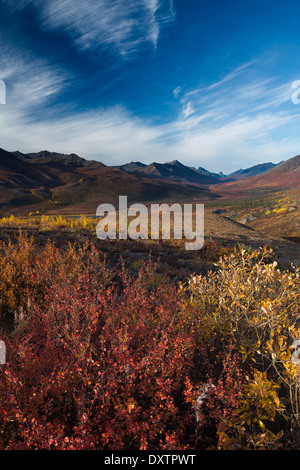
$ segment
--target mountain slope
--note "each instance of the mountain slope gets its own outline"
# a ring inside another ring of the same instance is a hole
[[[37,186],[58,184],[53,179],[50,174],[41,167],[32,167],[27,161],[20,158],[14,154],[1,149],[0,150],[0,184],[2,187],[11,188],[19,187],[26,188],[33,188]]]
[[[299,175],[300,169],[300,155],[298,155],[285,161],[280,164],[272,171],[272,175],[283,174],[291,173],[296,174],[299,178],[299,184],[300,182],[300,173]]]
[[[300,156],[295,156],[276,166],[272,169],[264,173],[235,181],[222,182],[217,186],[211,185],[212,190],[218,190],[218,194],[225,196],[230,195],[233,197],[239,194],[250,195],[256,195],[271,194],[272,192],[289,190],[300,187]]]
[[[147,165],[144,164],[140,162],[132,162],[119,166],[119,168],[129,172],[134,172],[139,170],[147,166]]]
[[[241,169],[234,172],[225,177],[224,180],[232,180],[232,179],[236,180],[245,178],[258,175],[264,173],[265,173],[271,170],[277,166],[276,164],[269,162],[267,163],[259,164],[246,169]]]
[[[129,203],[138,202],[192,200],[199,199],[206,200],[215,196],[206,189],[186,182],[148,178],[144,174],[131,173],[117,167],[107,167],[99,162],[90,162],[74,154],[68,155],[45,151],[37,153],[25,154],[18,152],[11,153],[0,149],[0,209],[3,216],[9,209],[14,213],[19,209],[24,213],[39,210],[49,213],[57,213],[58,208],[60,213],[95,213],[98,204],[107,203],[118,204],[119,195],[127,195]]]
[[[216,174],[214,177],[211,173],[197,170],[195,168],[184,165],[178,161],[175,160],[170,162],[164,163],[157,163],[155,162],[145,166],[139,168],[134,166],[133,170],[128,170],[129,167],[127,165],[127,171],[131,171],[137,174],[145,176],[148,178],[156,178],[166,180],[203,185],[207,185],[217,183],[220,181]]]
[[[14,155],[20,160],[29,164],[33,165],[68,166],[101,167],[106,166],[102,163],[97,161],[89,161],[75,154],[64,154],[53,152],[46,151],[42,151],[37,153],[32,153],[24,154],[18,151],[11,153]]]
[[[224,176],[222,172],[221,172],[218,174],[210,172],[204,168],[203,167],[199,167],[197,170],[200,174],[214,178],[218,178],[216,179],[223,178]]]

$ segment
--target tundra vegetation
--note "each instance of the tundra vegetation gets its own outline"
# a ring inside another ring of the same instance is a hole
[[[50,239],[43,243],[21,231],[17,237],[2,242],[0,248],[0,300],[1,340],[5,342],[7,354],[6,364],[0,367],[0,450],[66,449],[159,450],[298,449],[300,444],[300,371],[294,342],[300,339],[299,314],[300,268],[286,269],[279,268],[271,250],[267,247],[256,250],[241,247],[213,252],[214,268],[204,273],[191,274],[180,280],[161,270],[151,257],[129,269],[121,258],[114,266],[96,242],[76,242],[60,246]],[[87,226],[92,223],[87,218],[73,223]],[[34,218],[37,223],[55,223],[51,220]],[[55,222],[62,225],[72,222],[60,219]],[[5,224],[17,223],[12,219]]]

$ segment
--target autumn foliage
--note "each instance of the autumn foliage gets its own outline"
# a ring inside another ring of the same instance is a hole
[[[85,449],[216,449],[297,448],[299,441],[299,398],[300,374],[297,363],[292,361],[292,343],[300,337],[299,324],[299,269],[283,272],[278,269],[269,251],[249,252],[241,250],[220,259],[216,271],[204,276],[193,276],[184,284],[178,285],[159,273],[151,262],[145,262],[137,273],[129,272],[121,263],[116,269],[109,268],[101,252],[91,244],[71,244],[66,248],[58,248],[51,241],[42,246],[22,233],[16,243],[2,244],[0,257],[1,339],[5,341],[7,350],[7,364],[0,369],[0,450],[29,449]]]

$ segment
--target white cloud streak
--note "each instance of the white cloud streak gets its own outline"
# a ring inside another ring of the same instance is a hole
[[[180,115],[169,123],[162,125],[136,118],[122,107],[104,108],[91,111],[69,113],[67,117],[47,118],[42,110],[32,113],[35,104],[45,102],[65,85],[66,77],[48,69],[40,64],[39,73],[27,81],[20,80],[14,82],[12,100],[0,108],[0,146],[11,151],[18,149],[24,152],[39,151],[44,149],[66,153],[76,153],[86,158],[96,159],[108,164],[121,164],[135,159],[148,163],[153,161],[162,162],[177,159],[191,166],[203,166],[210,170],[227,172],[267,161],[277,162],[296,154],[297,142],[284,138],[278,138],[279,129],[288,129],[295,117],[281,111],[276,111],[271,107],[268,111],[260,110],[252,116],[237,112],[232,103],[227,101],[226,96],[210,104],[209,109],[202,113],[196,108]],[[280,103],[285,100],[284,86],[273,88],[276,92],[272,100]],[[15,73],[9,63],[6,68],[8,80],[12,79]],[[252,84],[252,89],[262,90],[263,84]],[[22,64],[25,77],[26,64]],[[22,70],[20,63],[16,70]],[[249,99],[249,86],[246,93]]]
[[[292,98],[291,82],[282,83],[275,77],[264,76],[261,72],[259,59],[236,68],[218,81],[214,83],[188,90],[183,93],[184,86],[178,86],[173,92],[174,97],[178,99],[182,109],[179,117],[174,123],[178,133],[176,150],[179,155],[187,155],[191,164],[195,166],[205,166],[214,171],[233,171],[238,168],[265,162],[271,160],[275,163],[299,153],[299,144],[293,134],[294,129],[300,122],[299,109],[292,105]]]
[[[2,45],[1,52],[0,75],[1,79],[5,81],[8,95],[6,111],[14,110],[23,113],[34,111],[34,107],[46,105],[48,100],[52,98],[67,87],[70,78],[64,69],[59,69],[54,65],[50,65],[46,60],[34,58],[29,54],[18,52]]]
[[[173,0],[100,0],[96,2],[92,0],[46,0],[31,0],[38,8],[41,21],[41,26],[45,29],[63,29],[72,37],[76,46],[81,50],[90,49],[95,49],[99,47],[112,47],[125,58],[137,52],[145,43],[150,43],[156,49],[162,27],[174,20],[175,12],[173,6]]]
[[[148,163],[155,161],[161,162],[176,159],[195,167],[202,166],[211,171],[229,172],[266,161],[278,162],[299,152],[300,141],[292,135],[291,126],[299,128],[300,120],[299,108],[291,104],[291,84],[282,82],[255,72],[257,61],[245,64],[232,71],[215,83],[186,90],[182,84],[173,90],[173,95],[182,108],[180,113],[164,125],[135,117],[121,106],[77,112],[75,103],[55,105],[55,100],[67,86],[70,79],[64,71],[42,60],[14,51],[4,50],[2,45],[2,60],[0,66],[0,78],[7,83],[7,104],[0,107],[0,147],[13,151],[17,149],[24,152],[39,151],[44,149],[66,153],[76,153],[85,158],[97,159],[107,164],[120,164],[133,160],[138,160]],[[98,0],[96,12],[90,0],[85,1],[86,12],[80,15],[82,4],[74,0],[49,0],[43,10],[44,28],[62,27],[74,35],[74,39],[80,47],[113,46],[120,54],[129,55],[147,41],[156,47],[162,24],[169,21],[173,14],[172,3],[155,0],[135,0],[127,3],[122,2],[123,9],[119,11],[120,0]],[[142,4],[143,8],[136,17],[137,8]]]

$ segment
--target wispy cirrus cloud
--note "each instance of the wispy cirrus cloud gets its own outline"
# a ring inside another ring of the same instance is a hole
[[[190,162],[196,166],[198,161],[215,171],[225,164],[229,170],[234,171],[234,167],[252,165],[268,160],[276,162],[293,155],[297,150],[297,144],[294,137],[296,128],[300,121],[299,109],[292,105],[292,98],[291,82],[275,75],[262,73],[261,58],[237,67],[215,82],[189,89],[184,86],[180,85],[173,91],[174,96],[181,105],[181,112],[173,124],[177,134],[177,149],[178,153],[189,155]]]
[[[47,60],[35,57],[25,51],[19,51],[8,46],[2,45],[1,51],[0,74],[1,79],[5,81],[7,90],[7,104],[5,112],[13,110],[22,113],[31,113],[34,115],[35,108],[45,106],[50,102],[64,90],[65,90],[70,82],[70,76],[66,70],[48,62]]]
[[[146,158],[152,154],[155,147],[160,154],[161,144],[156,144],[164,133],[163,129],[137,118],[121,105],[103,107],[96,103],[90,109],[78,110],[76,96],[72,91],[76,74],[46,56],[42,58],[34,54],[32,50],[26,50],[21,41],[10,43],[11,35],[4,37],[1,46],[0,79],[5,81],[7,92],[7,105],[0,109],[0,146],[9,150],[19,149],[24,152],[43,148],[56,149],[62,152],[76,152],[87,158],[103,159],[104,162],[121,163],[130,158]],[[130,2],[101,0],[94,2],[87,0],[83,3],[75,0],[50,0],[46,2],[38,0],[22,0],[18,3],[8,0],[0,0],[0,4],[7,4],[12,12],[19,11],[29,6],[35,7],[41,28],[50,29],[65,29],[70,35],[74,35],[75,44],[81,48],[112,47],[124,56],[130,55],[146,42],[156,48],[162,26],[171,21],[174,15],[172,0],[134,0]],[[68,87],[71,91],[68,100],[64,99]]]
[[[12,83],[13,90],[5,108],[0,112],[1,146],[9,150],[34,151],[45,149],[67,153],[76,153],[84,157],[100,160],[107,164],[120,164],[134,160],[140,160],[146,163],[154,161],[163,162],[176,159],[194,167],[203,166],[212,171],[221,171],[228,172],[266,161],[278,162],[293,155],[297,148],[298,142],[289,137],[289,130],[292,126],[299,126],[300,118],[298,108],[292,105],[287,111],[285,107],[291,99],[291,89],[289,83],[280,84],[268,78],[248,79],[246,84],[243,75],[240,81],[235,82],[235,88],[228,79],[214,87],[208,86],[208,90],[203,89],[198,93],[184,93],[183,88],[179,88],[174,94],[181,103],[183,110],[166,124],[157,124],[154,120],[137,118],[123,106],[103,107],[82,111],[71,110],[69,102],[62,114],[60,108],[63,104],[42,107],[53,100],[68,83],[68,76],[61,71],[51,67],[42,61],[36,61],[30,75],[27,61],[20,58],[14,69],[13,63],[8,60],[2,66],[8,81]]]
[[[3,46],[2,50],[3,54],[0,66],[0,77],[5,82],[7,93],[6,106],[0,106],[0,147],[12,151],[17,149],[23,152],[38,151],[42,149],[48,149],[66,153],[76,153],[86,158],[93,158],[111,164],[121,163],[131,158],[150,158],[155,148],[159,154],[161,150],[160,138],[164,135],[164,129],[137,118],[122,106],[101,107],[80,111],[76,110],[76,102],[60,102],[60,97],[72,83],[72,78],[66,70],[37,57]]]
[[[72,38],[76,46],[81,50],[90,49],[96,49],[100,47],[112,47],[125,58],[134,53],[145,43],[150,43],[156,49],[162,28],[174,20],[175,12],[173,5],[173,0],[100,0],[96,2],[92,0],[47,0],[47,2],[39,0],[24,0],[23,6],[32,3],[36,6],[38,10],[42,28],[48,30],[58,29],[66,31]]]
[[[62,61],[55,61],[56,56],[42,58],[30,50],[22,49],[22,40],[7,46],[1,40],[0,78],[7,83],[7,105],[0,109],[0,146],[9,150],[34,151],[45,149],[67,153],[77,153],[86,158],[98,159],[108,164],[120,164],[133,160],[140,160],[146,163],[177,159],[191,166],[203,166],[210,170],[228,172],[268,160],[276,162],[289,157],[298,151],[299,143],[293,135],[297,135],[300,122],[299,108],[291,104],[291,84],[282,77],[277,78],[264,70],[259,59],[238,66],[216,81],[188,87],[186,83],[172,84],[169,94],[179,105],[179,112],[160,125],[155,115],[151,118],[142,118],[143,114],[130,111],[122,102],[105,106],[96,100],[90,106],[78,105],[78,91],[82,91],[76,83],[76,70],[65,69]],[[146,44],[156,49],[163,28],[175,18],[172,0],[104,0],[79,2],[75,0],[21,0],[17,3],[10,0],[0,0],[0,4],[9,3],[19,10],[30,5],[35,7],[41,30],[64,31],[73,38],[73,44],[83,52],[97,49],[108,48],[124,58],[130,58]],[[87,72],[85,86],[89,83]]]
[[[195,115],[200,115],[207,112],[211,120],[214,114],[215,121],[222,119],[235,120],[264,111],[271,112],[275,114],[280,111],[281,106],[291,103],[291,83],[287,81],[283,84],[281,78],[280,82],[276,77],[261,75],[260,71],[255,66],[260,62],[258,61],[252,61],[236,68],[218,81],[208,85],[199,87],[183,92],[184,87],[178,86],[174,92],[176,98],[178,98],[182,107],[182,114],[187,120],[191,117],[195,121]]]

